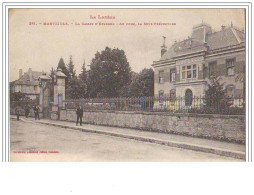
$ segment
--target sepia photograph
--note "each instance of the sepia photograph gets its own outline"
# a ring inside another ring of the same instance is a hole
[[[246,10],[242,8],[162,8],[141,9],[123,8],[82,8],[78,9],[68,8],[17,8],[8,9],[9,110],[10,162],[157,162],[246,162],[246,117],[247,87],[246,71],[248,64],[246,60]]]

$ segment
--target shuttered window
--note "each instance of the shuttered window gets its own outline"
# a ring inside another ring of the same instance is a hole
[[[228,59],[226,60],[227,74],[229,76],[231,76],[235,74],[234,67],[235,69],[235,58],[231,58],[233,59]]]
[[[209,77],[217,75],[216,74],[216,69],[217,63],[215,60],[214,62],[210,62],[209,65]]]
[[[159,83],[164,83],[164,71],[159,71]]]

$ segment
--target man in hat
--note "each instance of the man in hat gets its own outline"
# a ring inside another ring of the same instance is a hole
[[[28,117],[30,112],[30,108],[28,104],[26,104],[25,109],[25,115],[27,119]]]
[[[80,126],[82,126],[82,122],[83,112],[83,108],[79,105],[76,111],[77,117],[76,125],[78,125],[78,122],[80,122]]]
[[[17,121],[19,121],[19,118],[21,110],[20,106],[18,106],[20,105],[16,106],[15,111],[17,117]]]

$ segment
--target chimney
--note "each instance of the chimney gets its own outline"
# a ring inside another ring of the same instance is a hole
[[[225,29],[225,25],[222,25],[221,28],[221,30],[224,30]]]
[[[32,69],[30,67],[28,70],[29,80],[32,81]]]
[[[166,38],[167,37],[163,36],[163,45],[161,47],[161,58],[167,50],[167,48],[165,44],[165,40]]]
[[[21,78],[23,74],[23,73],[22,69],[19,69],[19,78]]]

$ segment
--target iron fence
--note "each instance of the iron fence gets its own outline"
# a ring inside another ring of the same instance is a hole
[[[209,106],[207,105],[205,97],[197,97],[195,96],[190,98],[188,97],[166,97],[162,98],[156,97],[149,97],[113,98],[96,98],[90,99],[68,100],[63,101],[66,109],[76,109],[80,105],[86,110],[109,110],[132,111],[155,111],[174,112],[207,113],[214,113],[237,114],[244,114],[245,110],[245,105],[243,97],[233,97],[235,98],[230,97],[225,100],[228,104],[226,108],[221,106],[220,104],[216,104],[216,106]]]

